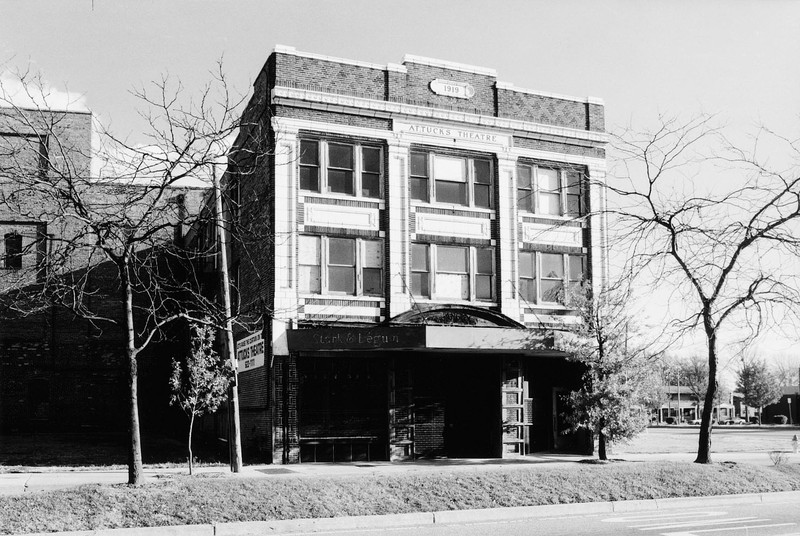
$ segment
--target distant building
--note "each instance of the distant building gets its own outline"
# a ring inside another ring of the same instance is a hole
[[[223,184],[240,238],[233,240],[231,274],[240,298],[239,321],[249,328],[238,332],[242,426],[246,454],[282,463],[428,457],[511,457],[534,451],[586,448],[586,440],[563,434],[563,395],[580,384],[581,368],[553,346],[559,330],[578,319],[563,300],[563,289],[600,284],[605,276],[605,222],[602,216],[606,137],[603,102],[523,89],[499,80],[493,69],[407,55],[402,64],[380,65],[301,52],[279,45],[258,74]]]

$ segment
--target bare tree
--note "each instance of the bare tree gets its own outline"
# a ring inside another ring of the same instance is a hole
[[[705,342],[708,375],[696,463],[711,463],[711,412],[718,388],[718,371],[721,336],[750,340],[778,317],[788,322],[794,304],[798,303],[797,261],[800,250],[800,172],[798,165],[799,141],[782,137],[762,128],[752,139],[747,150],[733,146],[713,124],[713,118],[699,117],[685,122],[662,118],[659,127],[653,132],[628,131],[615,138],[614,149],[619,156],[617,176],[609,185],[611,216],[624,234],[631,271],[646,279],[651,289],[668,289],[670,302],[680,306],[672,312],[672,325],[679,335],[690,336],[699,332]],[[779,165],[788,156],[793,161]]]
[[[98,126],[98,142],[89,150],[69,146],[69,132],[61,124],[66,116],[47,107],[47,96],[36,79],[23,76],[19,83],[37,97],[35,108],[18,108],[11,99],[0,95],[6,108],[5,123],[31,140],[46,140],[48,150],[40,153],[45,162],[36,172],[13,163],[3,170],[4,186],[3,204],[21,217],[51,223],[46,252],[35,267],[39,278],[16,286],[16,293],[7,301],[22,312],[32,311],[39,304],[56,303],[99,325],[120,326],[124,333],[129,395],[129,484],[138,484],[143,476],[138,406],[138,355],[153,342],[167,337],[168,326],[181,319],[201,320],[209,314],[219,326],[225,321],[217,305],[204,296],[192,256],[213,253],[213,243],[204,251],[189,253],[182,242],[184,230],[195,222],[207,185],[202,181],[210,177],[214,166],[225,161],[232,138],[240,126],[239,111],[243,98],[232,95],[220,64],[208,84],[191,98],[179,84],[166,77],[135,93],[145,107],[141,115],[148,125],[146,145],[131,143]],[[104,293],[122,300],[121,314],[102,306]],[[98,169],[89,170],[89,162],[99,163]]]

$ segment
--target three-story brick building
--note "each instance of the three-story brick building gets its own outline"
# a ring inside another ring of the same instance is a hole
[[[505,457],[543,450],[576,448],[575,437],[563,434],[561,395],[580,382],[580,367],[554,348],[554,333],[577,318],[564,303],[565,288],[599,283],[605,276],[603,201],[606,141],[603,102],[525,90],[499,80],[494,70],[408,55],[401,64],[378,65],[311,54],[279,45],[258,74],[224,181],[242,239],[232,245],[232,269],[239,296],[239,316],[252,327],[237,334],[240,361],[239,386],[245,447],[280,463],[374,459],[398,460],[424,456]]]

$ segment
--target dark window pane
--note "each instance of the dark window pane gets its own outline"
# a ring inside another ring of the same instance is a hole
[[[414,176],[424,177],[428,177],[428,155],[425,153],[411,153],[411,175]]]
[[[475,182],[481,184],[491,184],[491,167],[490,162],[481,160],[474,161]]]
[[[457,247],[451,247],[439,246],[437,250],[437,271],[450,272],[467,273],[467,268],[468,264],[467,257],[467,248]]]
[[[535,279],[521,279],[520,282],[519,294],[522,299],[530,303],[536,303],[536,283]]]
[[[15,233],[10,233],[5,235],[4,239],[5,245],[5,267],[11,269],[18,269],[22,268],[22,235]]]
[[[315,166],[319,166],[318,155],[318,142],[303,140],[300,145],[301,154],[300,155],[300,164],[310,165]]]
[[[493,277],[489,275],[476,275],[475,279],[476,285],[476,299],[490,300],[493,299]]]
[[[541,280],[542,292],[542,300],[548,302],[559,302],[562,298],[563,282],[554,280]]]
[[[517,190],[517,203],[519,210],[532,211],[532,190]]]
[[[349,294],[355,294],[355,269],[351,267],[330,266],[328,270],[329,277],[328,288],[330,292],[341,292]]]
[[[465,205],[466,203],[466,183],[442,181],[436,181],[435,185],[436,189],[436,201],[446,203],[451,203]]]
[[[329,156],[329,166],[338,168],[353,169],[353,150],[352,146],[346,145],[329,144],[329,148],[328,152]]]
[[[574,194],[578,194],[580,191],[580,187],[581,173],[576,171],[567,171],[566,174],[566,189],[569,193]]]
[[[318,168],[301,166],[300,171],[300,189],[319,192],[319,183]]]
[[[523,252],[519,254],[519,271],[520,277],[527,278],[534,278],[534,254],[530,252]]]
[[[416,178],[412,177],[410,180],[410,194],[411,198],[424,201],[428,201],[428,180],[424,178]]]
[[[517,184],[518,188],[531,189],[531,181],[532,169],[527,166],[518,166],[517,169]]]
[[[362,173],[362,190],[361,192],[362,196],[376,198],[380,197],[380,177],[378,174],[366,173]]]
[[[355,266],[355,240],[353,239],[330,238],[329,241],[329,253],[328,251],[329,264],[343,265],[350,266]]]
[[[569,279],[572,281],[582,281],[585,276],[585,257],[581,256],[569,255]]]
[[[382,294],[381,279],[381,269],[377,268],[365,268],[363,271],[363,294],[375,296]]]
[[[581,208],[580,197],[579,195],[567,195],[566,199],[567,205],[566,210],[566,214],[570,216],[580,216],[582,212]]]
[[[541,254],[542,270],[542,277],[563,279],[564,273],[562,255],[558,254]]]
[[[346,171],[329,169],[328,176],[328,191],[335,193],[341,193],[351,195],[354,193],[353,180],[353,171]]]
[[[362,157],[363,171],[371,173],[380,173],[380,157],[381,151],[377,148],[370,148],[366,147],[362,149]]]
[[[411,273],[411,293],[416,296],[425,297],[430,297],[429,282],[429,273]]]
[[[492,250],[487,248],[480,248],[476,250],[477,273],[482,274],[493,274],[494,270]]]
[[[490,208],[490,186],[488,185],[476,184],[474,187],[474,202],[476,207]]]
[[[415,271],[429,271],[428,246],[423,244],[412,244],[411,253],[411,269]]]

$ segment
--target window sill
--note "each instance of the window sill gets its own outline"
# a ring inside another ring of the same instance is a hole
[[[298,297],[303,300],[306,299],[344,299],[352,301],[375,302],[381,302],[386,299],[382,296],[359,296],[347,294],[318,294],[298,293]]]
[[[351,195],[330,193],[323,193],[301,190],[299,190],[299,197],[305,197],[340,200],[358,201],[374,203],[381,206],[381,208],[385,201],[381,198],[368,197]]]

